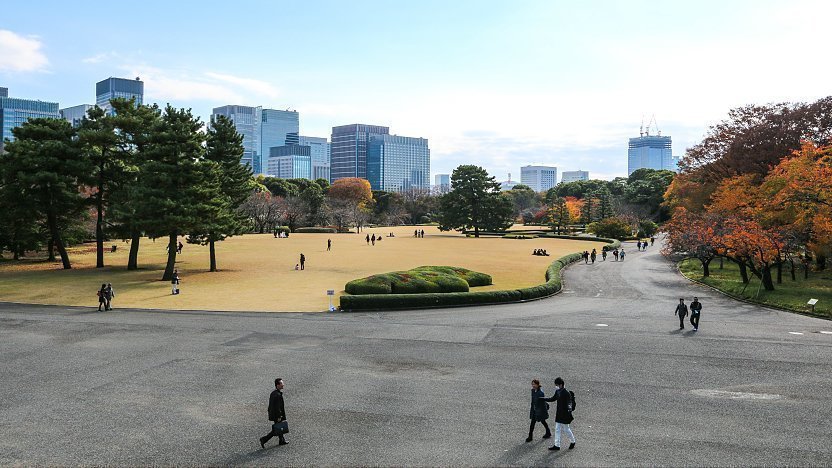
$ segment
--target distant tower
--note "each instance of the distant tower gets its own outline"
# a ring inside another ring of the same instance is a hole
[[[643,119],[640,129],[640,136],[636,138],[629,138],[628,155],[628,175],[641,168],[648,168],[658,170],[669,170],[678,172],[677,159],[672,156],[672,142],[670,136],[662,136],[660,131],[656,122],[655,116],[652,116],[645,130]],[[650,128],[652,124],[656,130],[657,135],[650,135]]]

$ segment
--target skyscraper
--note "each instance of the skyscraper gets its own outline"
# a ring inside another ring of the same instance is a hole
[[[521,167],[521,184],[527,185],[536,192],[541,192],[546,191],[557,185],[557,167],[551,166],[536,166],[531,165]]]
[[[116,98],[135,99],[135,103],[139,105],[143,104],[144,83],[137,76],[134,80],[111,77],[101,81],[96,84],[96,104],[108,113],[112,113],[112,108],[110,104],[110,100]]]
[[[561,183],[568,183],[578,181],[589,180],[589,171],[584,171],[579,170],[577,171],[564,171],[562,174],[562,178]]]
[[[74,127],[78,127],[83,119],[87,114],[88,110],[95,106],[88,104],[82,104],[80,105],[74,106],[62,109],[60,109],[60,116],[64,119],[71,123]]]
[[[385,134],[371,136],[367,146],[366,169],[366,178],[370,183],[373,190],[381,190],[395,192],[406,191],[412,189],[430,189],[430,152],[427,139]]]
[[[258,153],[261,157],[260,166],[265,170],[266,163],[265,159],[270,158],[270,148],[288,145],[297,145],[299,142],[298,138],[299,134],[299,113],[296,111],[269,109],[262,109],[261,117],[261,121],[259,129],[260,135],[260,147]]]
[[[320,179],[330,180],[330,145],[324,137],[298,136],[298,143],[302,146],[309,146],[312,165],[312,179]]]
[[[270,153],[267,164],[267,174],[271,176],[287,179],[296,178],[312,179],[312,166],[311,147],[294,144],[270,148]]]
[[[243,136],[243,141],[244,153],[241,159],[241,164],[246,164],[252,167],[254,174],[264,173],[266,168],[263,167],[262,160],[260,153],[261,147],[260,141],[261,135],[262,111],[262,107],[256,107],[233,105],[227,105],[213,109],[212,119],[219,115],[223,115],[232,121],[235,125],[237,132]]]
[[[8,88],[0,88],[0,152],[4,151],[4,143],[6,139],[13,141],[14,137],[12,133],[12,129],[20,126],[28,120],[34,118],[60,118],[59,107],[58,102],[50,102],[8,97]]]
[[[360,124],[349,125],[333,127],[330,141],[331,149],[331,181],[347,177],[354,177],[367,178],[367,149],[369,141],[372,136],[389,135],[389,127]]]
[[[628,158],[628,175],[641,168],[647,168],[659,170],[665,169],[677,172],[678,168],[676,163],[676,159],[672,156],[671,143],[671,136],[666,136],[645,134],[639,137],[629,139]]]
[[[444,194],[449,192],[451,188],[450,174],[435,174],[434,190],[436,194]]]

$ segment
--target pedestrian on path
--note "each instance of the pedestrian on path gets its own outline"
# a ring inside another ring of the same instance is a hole
[[[532,380],[531,398],[530,417],[531,421],[528,436],[525,442],[531,442],[533,439],[533,434],[536,422],[540,422],[542,424],[546,431],[543,438],[547,439],[551,437],[551,431],[546,421],[549,417],[548,410],[549,406],[544,399],[545,396],[538,379]]]
[[[691,325],[694,327],[694,331],[698,331],[698,329],[702,305],[698,300],[698,297],[694,297],[693,301],[690,305],[690,310],[691,314],[690,321]]]
[[[650,245],[652,246],[654,244],[655,238],[651,236],[650,241]]]
[[[641,251],[642,245],[641,241],[639,239],[637,242],[637,250],[640,251]]]
[[[370,245],[370,237],[368,233],[366,236],[366,239],[367,245]]]
[[[552,397],[544,400],[548,402],[557,402],[556,407],[555,427],[554,434],[555,438],[554,445],[549,448],[549,450],[560,450],[560,438],[562,430],[570,440],[569,449],[574,449],[576,440],[569,424],[574,420],[573,413],[574,407],[574,393],[565,389],[565,382],[560,376],[554,380],[556,388],[555,392]]]
[[[589,252],[585,250],[582,254],[582,258],[584,259],[586,265],[587,264],[589,263]]]
[[[288,426],[285,426],[285,432],[280,423],[286,422],[286,416],[283,395],[281,391],[284,387],[283,379],[277,378],[275,381],[275,390],[271,392],[269,399],[268,410],[268,414],[269,420],[273,422],[271,431],[266,435],[260,438],[260,442],[261,448],[265,448],[265,443],[275,436],[279,437],[279,445],[284,445],[288,444],[284,437],[284,433],[288,431]]]
[[[107,307],[106,304],[106,299],[105,295],[106,293],[106,284],[102,284],[100,289],[97,292],[98,300],[99,304],[98,307],[98,311],[102,311],[102,307],[103,307],[105,311]]]
[[[115,293],[111,283],[107,283],[105,291],[105,310],[112,310],[112,300],[115,296]]]
[[[678,317],[680,322],[680,329],[684,329],[684,319],[686,315],[687,317],[688,312],[688,308],[685,304],[683,298],[680,298],[679,303],[676,308],[675,313]]]
[[[304,270],[305,261],[305,257],[303,253],[301,253],[299,258],[300,270]]]
[[[425,234],[425,231],[422,229],[420,233],[420,237],[423,238],[424,238]]]
[[[619,255],[620,261],[624,261],[625,253],[624,249],[622,248],[619,253]]]
[[[178,295],[180,291],[179,289],[180,279],[177,268],[175,269],[171,279],[172,291],[172,295]]]
[[[594,264],[596,260],[597,256],[597,250],[595,249],[593,249],[590,255],[591,262]]]
[[[371,238],[371,242],[374,247],[376,241],[376,237],[374,233]]]
[[[613,254],[615,261],[618,261],[619,253],[618,249],[614,249],[613,252]]]
[[[328,239],[327,242],[327,251],[331,251],[331,247],[332,243],[331,239]]]

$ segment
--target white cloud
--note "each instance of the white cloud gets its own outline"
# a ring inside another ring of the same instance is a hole
[[[265,81],[212,72],[206,72],[205,76],[217,81],[228,83],[252,92],[257,95],[270,98],[275,98],[280,95],[279,91],[271,84]]]
[[[84,63],[93,64],[97,64],[120,57],[118,53],[112,52],[106,52],[104,53],[100,53],[90,57],[83,58],[82,61]]]
[[[8,30],[4,30],[0,29],[0,71],[22,72],[39,71],[44,69],[49,63],[47,57],[41,50],[43,45],[40,40],[36,37],[31,36],[25,37]]]

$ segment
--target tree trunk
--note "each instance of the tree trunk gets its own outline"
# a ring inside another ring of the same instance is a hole
[[[761,278],[763,286],[766,291],[774,291],[774,284],[772,280],[771,270],[771,266],[766,265],[762,267],[761,272]]]
[[[709,258],[705,259],[700,259],[703,269],[703,277],[709,277],[709,265],[712,260],[712,258]]]
[[[177,251],[178,230],[175,230],[170,233],[169,239],[168,254],[168,258],[166,268],[164,272],[162,280],[165,281],[169,281],[172,279],[174,270]]]
[[[782,261],[778,261],[776,265],[777,280],[777,284],[782,284]]]
[[[103,217],[103,195],[102,188],[103,180],[102,182],[103,175],[100,175],[99,184],[97,188],[96,201],[97,218],[96,221],[96,268],[104,268],[104,240]],[[102,174],[103,168],[100,168],[100,174]]]
[[[140,232],[132,231],[131,242],[129,255],[127,269],[130,270],[138,270],[138,264],[137,260],[139,248],[140,240],[141,237]]]
[[[55,262],[56,261],[54,245],[54,239],[50,237],[48,244],[47,250],[48,252],[48,258],[47,260],[51,262]]]
[[[216,261],[215,246],[215,242],[216,241],[212,240],[209,242],[210,262],[210,271],[212,272],[216,272],[217,270]]]
[[[789,259],[790,265],[790,271],[791,279],[792,281],[796,281],[795,266],[794,262],[792,258]]]
[[[825,270],[826,266],[826,256],[824,255],[819,255],[818,254],[817,259],[818,270],[822,271]]]
[[[746,265],[742,262],[741,261],[737,262],[739,269],[740,274],[743,284],[748,284],[749,282],[749,278]]]
[[[720,256],[720,264],[719,268],[720,270],[724,268],[724,257]]]
[[[56,247],[61,258],[64,269],[72,269],[71,264],[60,234],[57,224],[57,216],[52,206],[48,209],[47,221],[51,236],[54,240],[55,247]]]

